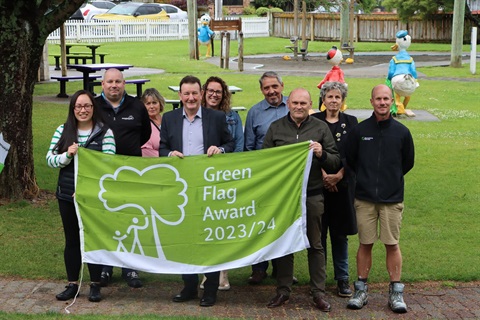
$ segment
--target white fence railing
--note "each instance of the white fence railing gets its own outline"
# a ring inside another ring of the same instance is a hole
[[[65,29],[66,41],[73,42],[110,42],[133,41],[154,41],[175,40],[188,39],[188,20],[150,21],[84,21],[70,20],[65,23]],[[258,37],[269,37],[269,18],[255,17],[257,18],[242,18],[242,30],[245,38]],[[50,43],[58,43],[60,40],[60,29],[57,29],[48,36],[47,41]]]

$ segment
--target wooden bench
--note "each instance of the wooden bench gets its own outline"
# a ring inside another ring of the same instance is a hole
[[[140,99],[143,93],[142,87],[145,83],[150,81],[150,79],[128,79],[130,80],[125,80],[125,84],[135,84],[136,86],[136,94],[139,99]],[[90,84],[90,90],[93,94],[93,87],[96,86],[100,86],[102,82],[98,81],[91,81]]]
[[[87,60],[91,60],[93,63],[93,57],[91,54],[87,53],[73,52],[75,53],[70,53],[66,55],[66,58],[67,64],[70,64],[70,61],[74,61],[76,65],[77,64],[78,64],[80,60],[81,60],[83,64],[86,64]],[[61,70],[60,65],[61,54],[52,54],[52,55],[55,59],[55,70]],[[105,61],[105,56],[109,54],[107,53],[96,53],[96,55],[98,55],[100,59],[100,63],[104,63]]]
[[[165,103],[168,104],[172,104],[173,109],[179,108],[181,105],[181,101],[177,99],[165,99]]]
[[[62,98],[66,98],[70,97],[66,94],[66,82],[70,81],[71,80],[82,80],[84,76],[53,76],[50,78],[60,82],[60,91],[58,95],[57,93],[57,97]],[[90,81],[93,81],[102,77],[99,75],[90,75],[89,77]]]

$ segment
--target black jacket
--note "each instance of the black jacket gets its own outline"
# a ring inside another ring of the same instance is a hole
[[[211,145],[224,148],[224,152],[233,152],[235,147],[235,143],[229,131],[225,118],[225,113],[220,111],[201,107],[204,149],[204,153],[207,153],[208,149]],[[168,156],[170,152],[176,150],[183,153],[183,108],[179,108],[165,113],[162,119],[160,138],[160,156]]]
[[[70,164],[60,170],[59,174],[56,194],[57,198],[63,200],[73,202],[73,195],[75,191],[74,180],[74,161],[72,160]],[[89,138],[83,146],[85,148],[98,151],[102,151],[103,143],[103,139],[108,127],[104,125],[96,125],[91,134]]]
[[[102,95],[95,98],[102,111],[103,119],[112,130],[115,137],[116,147],[116,154],[135,156],[141,156],[141,146],[145,144],[150,138],[151,134],[151,127],[148,113],[143,103],[138,99],[125,94],[124,99],[116,114],[111,105]]]
[[[414,145],[412,136],[408,128],[391,117],[386,120],[377,122],[374,114],[359,124],[348,134],[346,149],[346,157],[348,165],[356,172],[356,198],[375,203],[389,203],[402,202],[404,198],[404,175],[414,167]]]

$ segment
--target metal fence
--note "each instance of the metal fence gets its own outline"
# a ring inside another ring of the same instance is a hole
[[[66,41],[73,42],[110,42],[133,41],[159,41],[188,39],[188,20],[148,21],[84,21],[70,20],[65,23],[65,29]],[[244,38],[255,37],[269,37],[269,18],[256,17],[254,18],[242,18],[242,30]],[[58,43],[60,40],[60,29],[57,29],[48,36],[47,41],[50,43]]]

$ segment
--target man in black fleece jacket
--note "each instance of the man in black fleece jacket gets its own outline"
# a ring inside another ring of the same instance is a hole
[[[359,247],[357,253],[357,265],[358,281],[354,282],[355,294],[349,301],[347,307],[351,309],[361,309],[368,301],[367,279],[372,265],[372,248],[378,238],[385,244],[387,269],[390,279],[389,307],[396,313],[407,313],[407,307],[403,299],[403,292],[404,286],[401,282],[402,257],[399,245],[400,231],[404,205],[404,175],[412,169],[414,164],[414,146],[412,137],[407,127],[391,117],[390,108],[393,101],[391,89],[385,85],[378,85],[373,88],[370,101],[374,110],[372,116],[354,127],[347,138],[346,149],[346,157],[348,165],[354,170],[357,179],[355,197],[355,203],[359,240]]]
[[[151,132],[151,127],[148,113],[144,105],[138,98],[128,95],[125,91],[125,81],[122,73],[118,69],[112,68],[105,71],[102,83],[102,91],[101,95],[95,98],[101,109],[104,120],[114,133],[117,148],[116,153],[121,155],[138,156],[142,156],[141,150],[141,146],[147,142],[150,138]],[[142,286],[137,271],[126,268],[122,268],[122,275],[130,287],[138,288]],[[101,285],[106,287],[111,279],[113,271],[113,266],[104,266],[101,275]]]

